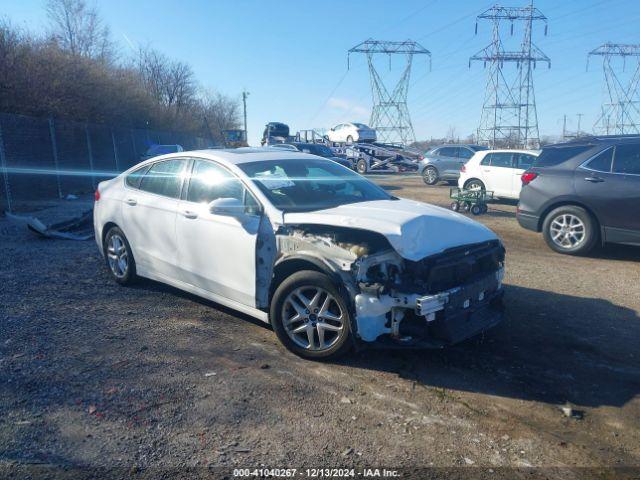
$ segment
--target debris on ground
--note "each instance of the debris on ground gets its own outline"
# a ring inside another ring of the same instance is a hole
[[[570,418],[578,419],[582,419],[584,416],[584,412],[580,410],[573,409],[571,406],[567,405],[561,407],[561,409],[565,417]]]
[[[7,218],[14,222],[24,224],[33,233],[41,237],[48,238],[75,240],[89,240],[94,236],[93,223],[93,210],[91,209],[78,216],[67,220],[49,225],[46,225],[36,217],[6,213]]]

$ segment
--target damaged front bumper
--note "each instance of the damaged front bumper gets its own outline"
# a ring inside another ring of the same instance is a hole
[[[430,295],[406,294],[393,292],[385,295],[377,295],[370,293],[361,293],[355,296],[355,305],[358,336],[364,345],[394,347],[438,348],[457,343],[474,336],[498,324],[503,319],[503,309],[502,300],[503,294],[502,281],[504,274],[504,267],[499,270],[483,276],[463,285]]]

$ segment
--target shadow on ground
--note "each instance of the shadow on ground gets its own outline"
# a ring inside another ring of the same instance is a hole
[[[640,336],[640,319],[633,310],[617,306],[606,300],[571,296],[507,285],[505,302],[507,306],[506,321],[481,337],[443,350],[431,351],[396,351],[385,353],[375,350],[364,351],[340,362],[360,368],[393,372],[427,386],[550,403],[570,402],[577,405],[595,407],[605,405],[621,407],[640,392],[640,362],[637,347]]]

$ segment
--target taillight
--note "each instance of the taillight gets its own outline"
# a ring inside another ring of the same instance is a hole
[[[464,173],[465,171],[466,173],[466,165],[463,164],[460,169],[460,172]]]
[[[97,202],[100,200],[100,193],[99,189],[96,188],[94,195],[94,199],[96,203]]]
[[[522,175],[521,178],[522,186],[527,185],[536,178],[537,178],[538,174],[533,172],[529,172],[525,171]]]

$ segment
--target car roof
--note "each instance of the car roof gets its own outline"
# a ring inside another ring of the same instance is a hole
[[[491,149],[487,150],[481,150],[476,153],[486,154],[492,153],[522,153],[536,155],[540,155],[540,150],[526,149]]]
[[[481,145],[473,144],[463,144],[456,143],[452,144],[440,144],[433,147],[431,148],[433,149],[443,147],[482,147]]]
[[[601,135],[603,136],[593,135],[579,137],[566,142],[561,142],[543,146],[546,147],[583,146],[603,144],[624,143],[636,143],[640,142],[640,135],[634,134],[627,135]]]
[[[245,163],[267,160],[298,160],[308,158],[318,159],[322,157],[314,155],[283,149],[264,148],[252,147],[240,147],[242,148],[217,150],[199,150],[188,152],[181,152],[181,157],[190,153],[199,157],[208,158],[235,165]]]

